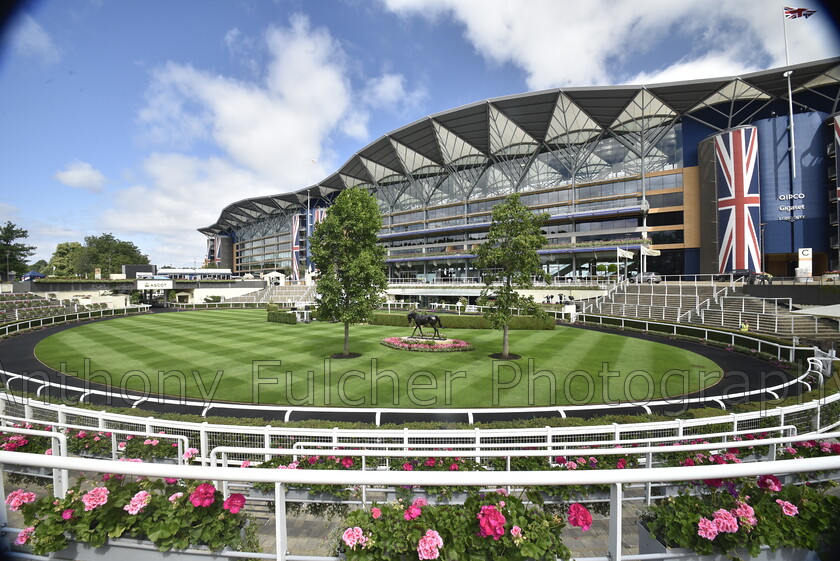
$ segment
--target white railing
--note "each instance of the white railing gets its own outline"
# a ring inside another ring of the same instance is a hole
[[[98,310],[84,311],[67,314],[29,319],[15,322],[0,326],[0,336],[7,336],[19,331],[23,331],[31,329],[55,325],[83,320],[141,313],[148,311],[151,306],[143,304],[139,304],[123,308],[109,308]]]
[[[378,489],[408,486],[452,486],[486,489],[506,488],[514,493],[528,486],[609,485],[609,526],[604,556],[588,558],[588,561],[615,561],[641,559],[664,559],[665,555],[640,555],[625,553],[622,543],[624,517],[625,487],[643,484],[647,489],[655,484],[758,476],[769,474],[779,475],[826,471],[835,478],[840,467],[840,455],[805,459],[756,461],[731,464],[684,467],[654,467],[652,463],[633,469],[529,471],[473,471],[457,472],[368,470],[256,469],[244,470],[240,467],[194,466],[120,462],[0,451],[0,463],[38,467],[56,470],[76,470],[92,473],[191,480],[216,481],[224,489],[229,482],[274,483],[274,520],[276,551],[272,553],[222,551],[223,556],[274,559],[281,561],[338,560],[335,556],[319,557],[289,554],[286,508],[288,485],[337,485],[345,487],[360,487],[365,505],[368,487]],[[463,451],[435,451],[439,457],[552,457],[558,451],[506,451],[482,450],[477,452]],[[664,450],[660,447],[579,449],[588,456],[630,453],[648,458]],[[761,444],[779,446],[808,439],[801,436],[726,444],[730,449]],[[301,454],[303,449],[248,449],[257,454]],[[669,448],[668,452],[710,450],[712,445],[696,444]],[[16,534],[22,530],[7,526],[6,505],[0,511],[0,521],[6,533]],[[340,454],[352,457],[365,457],[369,452],[343,449]],[[377,456],[399,456],[404,452],[379,450]],[[34,559],[44,558],[13,552],[11,556]],[[304,451],[316,455],[332,453],[321,449]],[[221,458],[228,450],[218,449],[213,458]],[[837,438],[840,433],[829,433],[825,438]]]
[[[721,309],[729,311],[754,312],[758,312],[758,310],[748,309],[747,302],[760,303],[761,309],[760,313],[770,315],[779,315],[779,306],[785,307],[788,311],[792,310],[792,298],[758,298],[747,296],[725,296],[725,302],[721,303]],[[727,302],[734,302],[741,304],[734,307],[724,307]],[[768,312],[768,306],[770,309]]]

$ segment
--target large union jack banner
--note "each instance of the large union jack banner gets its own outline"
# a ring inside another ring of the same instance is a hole
[[[291,256],[292,280],[300,280],[299,262],[300,256],[300,215],[292,215],[291,222],[290,240],[291,242]]]
[[[720,273],[738,269],[762,270],[758,225],[760,224],[760,201],[757,160],[757,130],[753,127],[737,129],[718,135],[715,140],[718,194],[719,268]]]

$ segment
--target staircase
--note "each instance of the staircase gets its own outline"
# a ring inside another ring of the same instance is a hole
[[[747,322],[750,332],[789,338],[797,337],[801,340],[816,343],[840,343],[840,327],[837,321],[793,313],[790,298],[764,299],[746,295],[737,287],[733,289],[728,284],[671,283],[656,284],[623,284],[611,293],[588,308],[591,313],[677,323],[696,324],[733,330],[739,330],[742,324]]]
[[[289,303],[293,304],[303,302],[313,302],[315,299],[316,289],[315,285],[270,285],[262,289],[243,295],[226,299],[226,302],[270,303]]]

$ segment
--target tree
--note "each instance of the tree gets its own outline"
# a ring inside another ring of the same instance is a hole
[[[58,244],[49,263],[53,274],[60,276],[87,275],[94,272],[94,268],[99,268],[106,274],[120,272],[122,265],[131,264],[149,264],[148,256],[142,254],[134,243],[117,239],[112,234],[108,233],[100,236],[86,236],[84,245],[77,242],[66,242]]]
[[[309,241],[312,258],[319,270],[318,289],[320,300],[317,314],[319,319],[344,323],[344,356],[349,356],[349,324],[367,321],[384,300],[383,294],[388,284],[385,268],[385,249],[377,243],[377,237],[382,225],[382,218],[375,198],[362,188],[352,188],[342,192],[330,208],[324,221],[319,223]]]
[[[66,276],[71,276],[76,274],[74,265],[78,254],[82,251],[83,247],[79,242],[64,242],[57,244],[49,263],[49,273],[44,273],[61,277]]]
[[[122,265],[133,264],[149,264],[148,256],[142,254],[134,243],[117,239],[112,234],[108,233],[100,236],[89,236],[85,238],[85,244],[79,272],[86,274],[90,272],[95,268],[100,268],[102,272],[108,274],[120,272]]]
[[[28,238],[29,235],[27,230],[20,228],[8,220],[5,225],[0,229],[0,267],[5,267],[5,280],[9,280],[12,272],[20,274],[27,272],[27,266],[28,258],[35,252],[36,248],[17,241],[23,239]]]
[[[542,269],[537,250],[546,245],[546,239],[540,228],[547,218],[546,214],[534,214],[520,202],[518,194],[513,194],[494,207],[487,239],[476,251],[478,267],[484,270],[485,287],[480,296],[488,305],[483,314],[495,328],[503,330],[503,357],[509,357],[509,325],[516,309],[523,309],[538,316],[545,313],[534,302],[532,297],[525,298],[518,291],[532,288],[534,276],[550,281]]]
[[[35,271],[46,275],[49,270],[49,263],[45,260],[41,259],[26,268],[29,270]]]

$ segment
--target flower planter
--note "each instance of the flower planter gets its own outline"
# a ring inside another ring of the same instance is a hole
[[[212,552],[205,548],[198,548],[185,550],[159,551],[150,541],[119,538],[121,539],[110,539],[104,546],[94,547],[86,543],[76,542],[71,542],[68,548],[53,553],[51,558],[63,560],[86,561],[102,561],[108,559],[118,559],[122,561],[144,561],[158,559],[172,561],[226,561],[242,558],[229,556],[221,552]]]
[[[726,554],[696,555],[690,549],[682,548],[670,548],[661,543],[656,537],[652,535],[642,523],[638,523],[639,539],[639,554],[666,554],[663,559],[690,559],[700,561],[729,561],[732,557]],[[816,552],[804,549],[780,548],[774,551],[767,549],[762,549],[757,557],[753,558],[746,550],[740,550],[735,553],[744,560],[771,561],[818,561],[819,557]],[[667,555],[672,553],[672,557]]]
[[[2,471],[12,474],[46,478],[53,478],[53,469],[44,467],[28,466],[9,464],[5,464]]]

